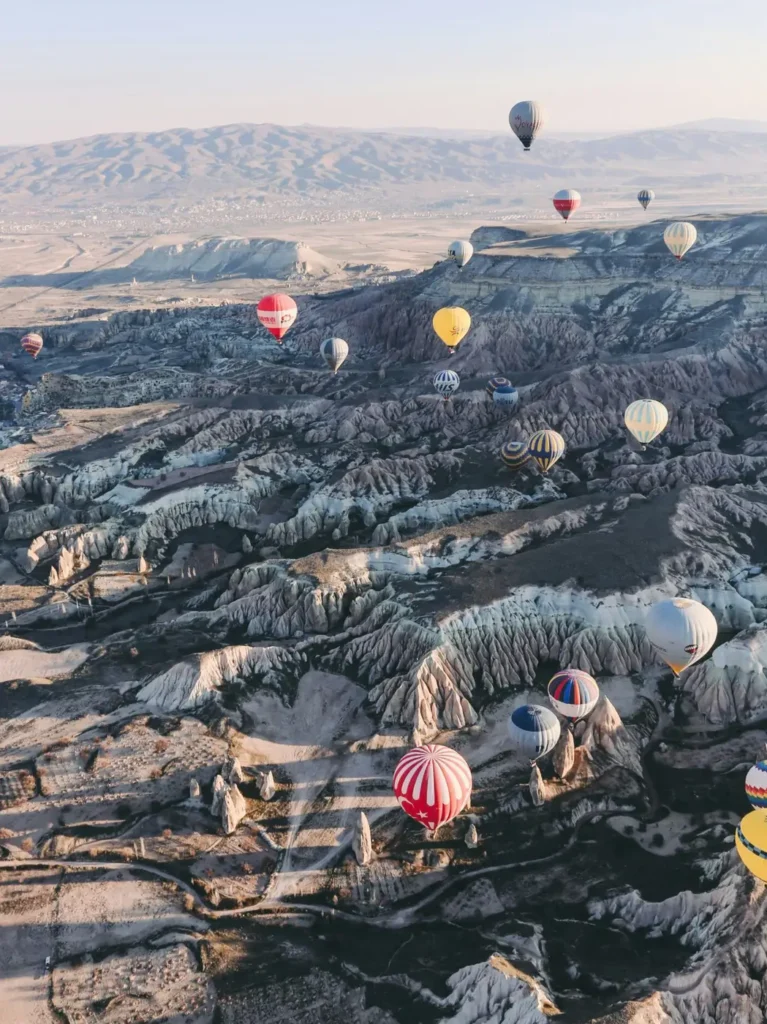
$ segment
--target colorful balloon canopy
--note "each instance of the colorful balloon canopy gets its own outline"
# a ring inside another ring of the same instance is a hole
[[[711,611],[697,601],[679,598],[657,602],[650,608],[645,621],[645,628],[648,639],[676,675],[705,656],[716,641],[718,625]]]
[[[553,206],[566,222],[579,207],[581,203],[581,197],[579,193],[572,189],[562,189],[555,194],[553,198]]]
[[[767,882],[767,815],[761,810],[755,810],[745,815],[736,829],[735,842],[737,851],[744,865],[754,876],[763,881]]]
[[[501,376],[497,376],[492,378],[487,384],[486,389],[487,394],[491,397],[496,389],[503,386],[511,386],[511,382],[506,378]]]
[[[746,796],[753,807],[760,809],[767,808],[767,761],[760,761],[753,765],[749,770],[746,776],[745,785]]]
[[[442,370],[435,375],[433,383],[436,390],[447,401],[451,395],[457,391],[460,385],[460,377],[455,371],[449,370]]]
[[[349,352],[349,347],[346,341],[336,337],[324,340],[320,347],[321,354],[327,364],[335,375],[348,356]]]
[[[523,441],[509,441],[504,444],[501,449],[501,458],[507,467],[515,470],[524,466],[530,459],[527,442]]]
[[[644,188],[640,190],[637,197],[638,201],[642,206],[645,211],[650,203],[655,198],[655,194],[653,190]]]
[[[643,445],[651,443],[667,427],[669,416],[667,408],[661,403],[655,400],[647,399],[641,399],[631,403],[625,411],[624,416],[625,425],[634,438]]]
[[[547,708],[532,704],[526,704],[515,709],[511,714],[509,720],[509,731],[514,748],[534,760],[543,757],[554,749],[561,733],[560,723],[554,712]]]
[[[448,258],[456,262],[459,267],[462,268],[471,260],[474,250],[470,242],[462,240],[456,240],[448,248]]]
[[[667,226],[664,232],[664,242],[672,254],[680,261],[694,244],[697,238],[697,231],[694,225],[688,222],[675,222]]]
[[[565,450],[565,442],[561,435],[554,430],[544,429],[533,434],[528,443],[528,451],[542,472],[546,473],[562,456]]]
[[[36,359],[44,346],[43,337],[37,333],[28,333],[22,337],[20,344],[24,352]]]
[[[549,682],[548,687],[548,696],[554,708],[563,716],[572,720],[578,720],[587,716],[595,707],[599,698],[599,688],[594,678],[586,672],[576,669],[565,669],[555,674]]]
[[[401,758],[396,767],[393,778],[393,791],[403,810],[411,817],[425,826],[429,831],[433,831],[456,817],[469,804],[472,787],[472,778],[469,766],[463,757],[456,751],[446,746],[434,744],[429,744],[412,749]]]
[[[266,296],[259,301],[257,308],[257,315],[260,322],[276,339],[280,343],[297,318],[298,313],[295,301],[289,295],[277,293]]]
[[[542,107],[538,102],[529,100],[516,103],[511,109],[509,115],[509,122],[511,129],[523,145],[525,151],[529,151],[532,143],[544,125],[544,112]]]
[[[433,319],[433,328],[438,337],[452,350],[457,346],[469,331],[471,324],[470,314],[460,307],[444,307],[435,313]]]
[[[493,392],[492,397],[494,404],[509,407],[513,407],[517,405],[519,398],[518,390],[510,384],[505,384],[497,387]]]

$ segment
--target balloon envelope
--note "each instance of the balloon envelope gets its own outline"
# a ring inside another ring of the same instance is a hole
[[[456,262],[460,268],[464,267],[472,257],[474,250],[471,243],[467,241],[457,240],[452,243],[448,249],[448,257]]]
[[[697,238],[697,231],[694,225],[688,222],[675,222],[667,226],[664,232],[664,240],[667,247],[679,261],[694,244]]]
[[[471,319],[468,313],[462,307],[444,307],[435,313],[433,319],[433,328],[438,337],[451,349],[457,346],[470,329]]]
[[[349,347],[346,341],[342,339],[334,337],[323,341],[320,347],[321,354],[327,364],[335,374],[348,356],[349,352]]]
[[[581,196],[577,191],[570,189],[562,189],[555,194],[553,198],[553,205],[566,222],[573,213],[577,210],[581,203]]]
[[[529,151],[532,143],[544,125],[544,112],[542,107],[538,102],[529,100],[516,103],[511,109],[509,115],[509,122],[511,129],[523,145],[525,151]]]
[[[501,449],[501,458],[505,465],[512,469],[518,469],[525,465],[530,459],[527,442],[523,441],[509,441],[504,444]]]
[[[538,705],[528,704],[516,708],[511,714],[509,720],[509,732],[514,746],[517,750],[535,760],[546,755],[554,749],[561,733],[561,724],[552,710]]]
[[[754,810],[746,815],[741,821],[736,830],[735,843],[737,851],[746,868],[756,877],[767,882],[767,816],[762,810]]]
[[[23,350],[36,359],[44,345],[42,336],[37,333],[28,333],[22,338],[20,343]]]
[[[667,427],[669,416],[667,408],[660,402],[649,399],[640,399],[630,404],[625,411],[624,416],[625,425],[634,438],[644,445],[651,443]]]
[[[278,293],[266,296],[259,301],[257,308],[257,316],[262,325],[280,342],[297,318],[297,307],[295,302],[289,295]]]
[[[449,370],[442,370],[435,375],[433,383],[436,390],[440,394],[447,400],[450,396],[457,391],[460,385],[460,377],[455,371]]]
[[[528,443],[528,450],[530,455],[535,461],[542,472],[546,473],[562,456],[565,450],[565,441],[558,432],[548,429],[544,429],[533,434]]]
[[[705,656],[716,641],[717,627],[716,619],[708,608],[696,601],[680,598],[676,598],[655,603],[650,609],[645,620],[646,636],[676,675]]]
[[[496,388],[503,386],[511,386],[511,382],[506,378],[501,376],[497,376],[488,381],[486,388],[487,395],[492,396]]]
[[[753,765],[749,770],[746,776],[745,785],[746,796],[754,808],[767,808],[767,761],[760,761]]]
[[[638,194],[637,198],[642,207],[646,210],[650,203],[655,197],[654,191],[650,189],[641,189]]]
[[[492,394],[494,404],[509,407],[513,407],[517,405],[519,398],[518,390],[510,384],[505,384],[497,387]]]
[[[566,669],[555,674],[548,684],[548,695],[553,707],[563,716],[572,720],[578,720],[587,716],[595,707],[599,698],[599,688],[594,678],[586,672],[576,669]]]
[[[395,769],[392,786],[395,795],[405,813],[432,831],[456,817],[468,804],[471,796],[472,782],[471,772],[466,760],[456,751],[443,745],[429,744],[412,749],[401,758]]]

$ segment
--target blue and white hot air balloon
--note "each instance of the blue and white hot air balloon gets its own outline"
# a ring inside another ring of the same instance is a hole
[[[515,709],[511,714],[509,720],[509,733],[515,749],[529,757],[533,761],[545,756],[553,750],[561,734],[561,727],[558,717],[549,709],[535,704],[526,704]]]
[[[436,390],[447,401],[458,389],[460,385],[460,376],[454,371],[449,369],[440,371],[435,375],[433,383]]]
[[[519,396],[517,389],[510,384],[504,384],[496,387],[493,392],[492,397],[494,404],[511,408],[515,407],[518,404]]]
[[[654,191],[650,189],[644,188],[639,191],[637,198],[638,201],[642,206],[645,211],[650,203],[655,197]]]

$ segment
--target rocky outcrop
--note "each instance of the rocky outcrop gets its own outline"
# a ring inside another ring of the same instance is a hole
[[[261,775],[259,786],[259,795],[261,799],[268,802],[273,799],[276,793],[276,786],[272,771],[267,771]]]
[[[531,800],[534,806],[542,806],[546,801],[547,797],[546,786],[539,768],[537,764],[533,764],[531,771],[529,782],[529,789]]]
[[[373,856],[372,842],[369,822],[364,812],[359,812],[355,826],[352,847],[355,858],[360,866],[366,866],[371,863]]]
[[[568,776],[574,765],[575,752],[573,734],[572,730],[568,727],[564,727],[560,733],[560,737],[552,753],[552,765],[558,777],[564,780]]]

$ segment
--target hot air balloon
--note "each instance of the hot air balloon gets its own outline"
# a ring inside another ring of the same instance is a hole
[[[717,635],[717,623],[711,611],[698,602],[680,597],[655,603],[650,609],[644,622],[647,637],[676,675],[705,656],[715,642]]]
[[[452,242],[448,249],[448,258],[456,262],[459,268],[463,268],[471,259],[474,251],[472,244],[468,241],[459,240]]]
[[[566,669],[555,674],[549,682],[548,687],[548,696],[554,708],[563,716],[574,721],[586,717],[595,707],[599,698],[599,689],[595,679],[586,672],[576,669]]]
[[[553,206],[566,222],[574,212],[579,208],[581,201],[581,196],[577,191],[570,189],[562,189],[555,194],[553,198]]]
[[[260,322],[276,339],[280,343],[297,318],[297,307],[295,302],[290,296],[283,294],[273,294],[264,297],[257,305],[257,315]]]
[[[42,336],[37,333],[29,333],[22,337],[20,344],[24,351],[36,360],[44,345]]]
[[[688,222],[674,222],[665,229],[663,238],[666,245],[673,255],[680,261],[683,257],[694,244],[697,238],[697,231],[694,225]]]
[[[497,387],[494,391],[492,396],[494,404],[509,407],[513,407],[517,405],[519,398],[518,390],[510,384],[505,384]]]
[[[747,798],[754,808],[761,809],[767,808],[767,761],[761,761],[758,762],[750,768],[746,776],[745,783],[745,789]]]
[[[535,760],[544,756],[553,750],[561,734],[561,724],[552,710],[538,705],[527,704],[514,709],[509,718],[509,731],[515,749]]]
[[[460,377],[455,371],[449,370],[442,370],[435,375],[433,383],[436,390],[447,401],[451,395],[457,391],[460,385]]]
[[[468,805],[471,796],[472,778],[469,766],[463,757],[456,751],[446,746],[434,744],[427,744],[408,751],[399,761],[394,772],[392,785],[394,793],[403,810],[431,832],[452,820]]]
[[[767,815],[762,811],[755,810],[744,816],[737,828],[735,836],[735,843],[737,851],[744,865],[754,876],[763,881],[767,882]]]
[[[644,446],[650,443],[661,434],[668,424],[669,415],[666,407],[658,401],[649,399],[641,399],[633,402],[626,408],[624,415],[624,421],[627,428],[634,438]]]
[[[544,125],[544,112],[540,104],[534,101],[522,101],[515,104],[511,109],[509,115],[509,123],[512,130],[523,145],[525,151],[529,151],[532,143]]]
[[[449,348],[452,352],[465,336],[471,327],[471,317],[462,307],[444,307],[435,313],[433,319],[433,327],[436,334]]]
[[[321,343],[320,352],[325,361],[335,375],[349,354],[349,347],[346,341],[342,339],[334,337],[326,340]]]
[[[650,203],[655,198],[655,194],[653,190],[644,188],[640,190],[637,197],[639,203],[640,203],[644,210],[646,210]]]
[[[518,469],[525,465],[530,459],[527,442],[523,441],[509,441],[503,445],[500,452],[502,460],[506,466],[512,469]]]
[[[466,336],[471,326],[471,316],[460,306],[445,306],[435,312],[431,323],[437,336],[451,351],[451,356],[454,350]]]
[[[565,442],[561,435],[553,430],[545,429],[535,433],[528,442],[528,450],[530,455],[535,461],[544,474],[563,456],[565,449]]]
[[[511,386],[511,382],[507,378],[500,376],[491,379],[488,383],[485,390],[491,398],[496,388],[503,386]]]

